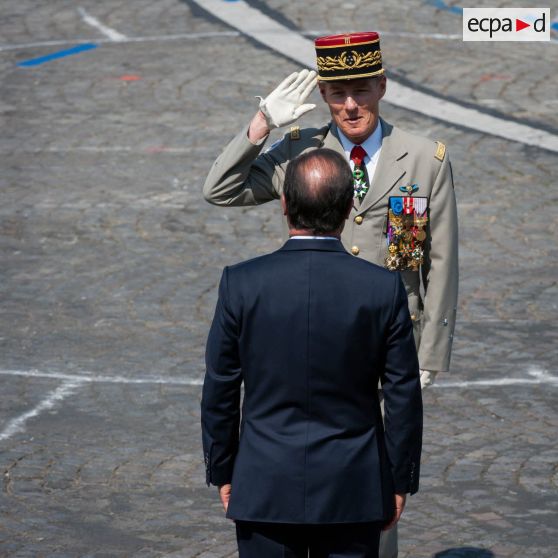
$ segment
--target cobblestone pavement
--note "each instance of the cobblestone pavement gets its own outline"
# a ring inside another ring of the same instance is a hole
[[[0,22],[0,165],[1,320],[0,325],[0,557],[175,557],[220,558],[236,556],[232,524],[223,518],[215,492],[205,488],[199,429],[199,381],[203,374],[203,348],[216,297],[216,286],[223,266],[277,248],[282,243],[278,206],[228,210],[211,207],[200,197],[204,177],[217,153],[256,109],[254,95],[263,94],[297,66],[259,47],[180,0],[84,2],[4,0]],[[556,197],[557,155],[447,125],[385,104],[383,115],[402,127],[446,142],[452,156],[461,224],[461,296],[452,371],[425,393],[426,431],[421,492],[411,498],[400,527],[401,558],[555,558],[558,554],[556,378]],[[386,64],[398,75],[446,95],[553,128],[558,127],[557,44],[475,44],[405,34],[460,34],[461,17],[426,2],[354,2],[271,0],[267,6],[307,33],[370,28],[382,29]],[[97,48],[27,69],[16,63],[67,48],[62,45],[3,47],[64,40],[68,46],[101,39]],[[78,7],[130,39],[113,43],[84,20]],[[319,125],[328,117],[322,105],[302,122]],[[525,381],[521,384],[474,383],[485,380]],[[195,38],[192,33],[217,33],[214,37]]]

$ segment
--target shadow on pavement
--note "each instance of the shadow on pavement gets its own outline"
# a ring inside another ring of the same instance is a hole
[[[495,558],[495,554],[489,550],[472,547],[462,547],[460,548],[454,548],[445,550],[435,554],[432,558]]]

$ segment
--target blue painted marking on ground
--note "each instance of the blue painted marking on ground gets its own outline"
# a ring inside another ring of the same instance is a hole
[[[456,6],[450,6],[443,0],[427,0],[427,3],[430,4],[439,9],[452,12],[461,15],[463,14],[463,8]]]
[[[18,63],[17,66],[22,67],[30,67],[37,66],[46,62],[57,59],[76,54],[96,48],[97,48],[97,45],[93,43],[86,43],[72,48],[59,51],[53,53],[45,56],[31,59]]]

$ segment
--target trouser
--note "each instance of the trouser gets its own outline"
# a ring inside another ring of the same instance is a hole
[[[398,558],[398,537],[397,524],[388,531],[382,531],[380,537],[379,558]],[[379,388],[379,394],[382,417],[384,416],[384,408],[383,391]]]
[[[236,521],[236,528],[239,553],[239,558],[347,558],[378,558],[379,539],[382,523],[359,523],[314,525],[248,522],[244,521]]]
[[[382,531],[380,537],[379,558],[397,558],[398,554],[398,543],[397,524],[394,527],[387,531]]]

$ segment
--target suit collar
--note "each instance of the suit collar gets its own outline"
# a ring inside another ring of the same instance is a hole
[[[346,252],[340,240],[336,239],[289,239],[280,250],[283,251],[295,251],[310,250],[323,251],[342,252]]]

